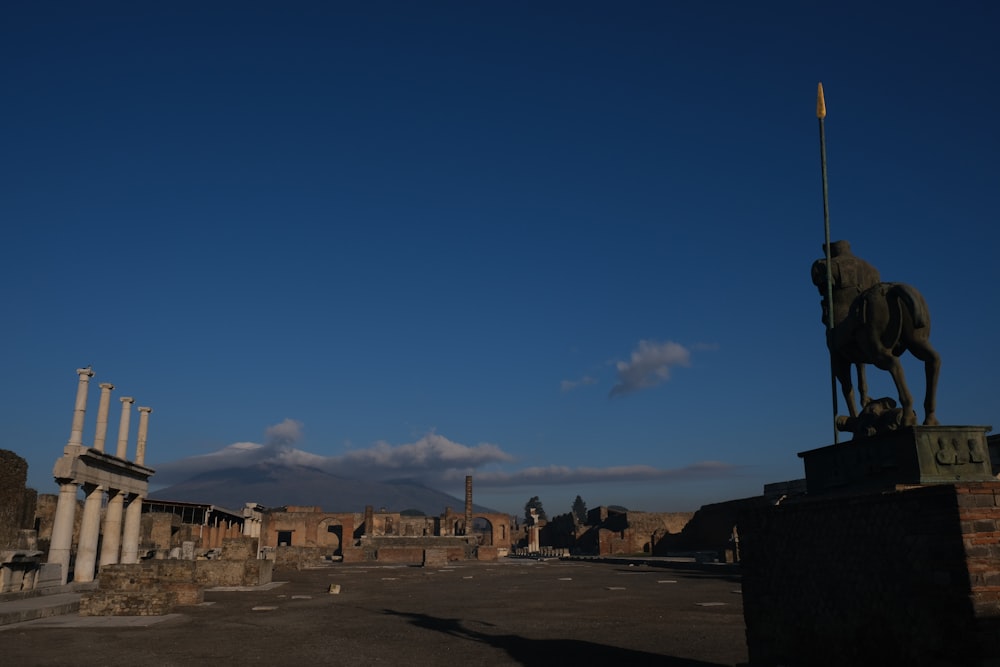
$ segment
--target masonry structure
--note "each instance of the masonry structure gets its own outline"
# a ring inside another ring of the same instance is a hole
[[[72,568],[74,582],[93,582],[98,562],[103,565],[137,562],[142,508],[142,502],[148,491],[148,479],[155,472],[144,465],[150,407],[138,407],[139,422],[134,461],[127,460],[129,429],[134,398],[122,397],[117,444],[115,454],[105,452],[110,395],[115,386],[102,382],[93,447],[87,447],[83,441],[89,383],[95,372],[89,367],[77,369],[78,384],[70,437],[61,457],[56,462],[52,473],[60,489],[51,532],[48,562],[60,565],[62,570],[61,581],[67,583]],[[73,548],[74,528],[78,504],[77,497],[81,489],[85,497],[79,527],[79,540],[74,559]],[[105,495],[108,499],[102,529],[101,518]]]

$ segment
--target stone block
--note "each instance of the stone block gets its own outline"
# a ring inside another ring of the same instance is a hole
[[[423,554],[422,565],[425,567],[442,567],[448,565],[448,554],[446,549],[429,549],[431,548],[423,550]]]

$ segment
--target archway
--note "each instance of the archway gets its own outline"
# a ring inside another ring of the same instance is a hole
[[[489,520],[483,517],[475,517],[472,522],[470,534],[475,535],[480,546],[493,546],[493,525]]]
[[[320,522],[317,532],[317,546],[327,549],[331,555],[341,555],[341,548],[343,540],[343,527],[337,519],[328,518]]]

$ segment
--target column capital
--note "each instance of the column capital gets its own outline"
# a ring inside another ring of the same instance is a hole
[[[89,378],[94,376],[95,374],[91,367],[89,366],[85,368],[79,368],[75,371],[81,376],[80,379],[84,381],[89,381]]]
[[[99,386],[101,389],[112,390],[116,387],[111,383],[108,383],[104,382],[106,383],[100,383]]]
[[[138,407],[137,409],[139,413],[144,413],[148,414],[152,412],[154,410],[150,407]]]
[[[134,398],[132,397],[120,397],[119,399],[124,405],[124,403],[128,403],[130,404],[134,403]]]

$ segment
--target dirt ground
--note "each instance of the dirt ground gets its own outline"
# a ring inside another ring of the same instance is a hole
[[[747,662],[739,576],[723,567],[670,567],[549,560],[545,561],[505,559],[496,563],[458,563],[445,568],[338,564],[325,569],[275,572],[275,580],[285,584],[249,591],[205,591],[205,605],[179,608],[178,613],[151,625],[123,625],[112,618],[45,619],[9,627],[0,633],[0,651],[4,664],[31,665],[322,665],[524,665],[528,666],[587,665],[731,666]],[[340,585],[340,594],[330,594],[330,585]],[[144,624],[150,619],[129,619]]]

